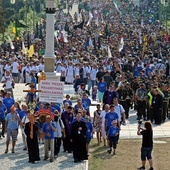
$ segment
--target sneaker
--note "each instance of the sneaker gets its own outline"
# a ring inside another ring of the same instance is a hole
[[[110,154],[112,151],[113,150],[109,149],[106,151]]]
[[[53,162],[55,160],[51,159],[50,158],[50,162]]]
[[[145,170],[145,167],[141,167],[136,170]]]
[[[44,159],[44,161],[48,159],[46,156]]]
[[[14,150],[15,149],[12,149],[12,153],[15,153]]]
[[[27,148],[23,148],[23,151],[27,150]]]
[[[154,168],[152,167],[148,170],[154,170]]]
[[[8,149],[7,150],[6,148],[5,153],[8,153]]]

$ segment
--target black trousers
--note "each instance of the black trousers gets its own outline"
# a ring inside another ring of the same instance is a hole
[[[63,138],[59,138],[55,137],[54,140],[54,155],[58,155],[59,151],[60,153],[61,140]]]
[[[164,123],[165,120],[168,115],[168,101],[163,101],[162,114],[162,120]]]
[[[145,120],[146,116],[146,101],[145,100],[143,101],[138,100],[137,103],[137,114],[138,118],[142,118],[142,115]]]
[[[5,129],[5,119],[3,117],[2,119],[0,119],[1,124],[2,122],[2,131],[0,135],[4,135]]]

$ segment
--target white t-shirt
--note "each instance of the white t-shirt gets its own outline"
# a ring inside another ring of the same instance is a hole
[[[40,64],[39,67],[39,71],[44,71],[44,64]]]
[[[100,115],[100,118],[102,118],[102,127],[105,127],[105,117],[106,113],[110,112],[109,111],[107,112],[104,110],[103,110]]]
[[[11,65],[6,64],[4,68],[6,71],[11,71]]]
[[[29,122],[29,120],[27,116],[24,116],[21,121],[21,123],[24,123],[25,124]]]
[[[62,136],[62,128],[64,128],[64,125],[62,119],[61,121],[61,117],[60,119],[59,117],[57,122],[54,121],[54,123],[56,126],[56,131],[54,133],[54,137],[61,138]]]
[[[118,104],[117,106],[114,106],[114,112],[118,114],[119,118],[119,121],[121,121],[121,116],[124,112],[125,114],[125,111],[122,105]]]
[[[6,81],[4,84],[7,85],[3,88],[6,89],[12,88],[12,87],[11,83],[12,85],[12,77],[10,76],[3,76],[1,80],[1,82]]]
[[[18,70],[18,66],[19,66],[18,62],[13,62],[12,65],[12,73],[18,73],[19,71]]]
[[[92,68],[90,72],[90,76],[91,80],[96,80],[97,69]]]

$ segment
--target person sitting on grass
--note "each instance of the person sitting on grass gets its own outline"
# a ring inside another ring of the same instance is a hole
[[[108,131],[107,136],[107,137],[109,141],[110,149],[111,150],[108,150],[109,155],[112,151],[112,146],[113,148],[113,155],[116,155],[117,139],[117,135],[119,134],[119,128],[117,126],[117,122],[118,124],[117,120],[113,120],[112,123],[112,127],[111,125]]]

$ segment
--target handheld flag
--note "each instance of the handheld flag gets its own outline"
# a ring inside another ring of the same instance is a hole
[[[15,48],[12,41],[10,37],[8,35],[8,39],[10,44],[11,49],[14,50]]]
[[[119,52],[121,52],[124,46],[124,40],[122,36],[120,41],[119,48]]]
[[[111,51],[109,45],[108,47],[108,58],[112,58],[112,56]]]

